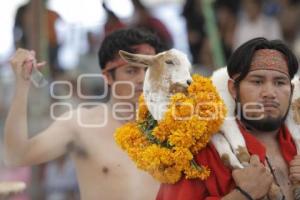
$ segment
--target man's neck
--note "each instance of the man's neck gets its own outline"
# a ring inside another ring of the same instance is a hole
[[[251,134],[255,136],[256,138],[261,139],[267,138],[269,139],[271,138],[276,139],[277,135],[279,131],[279,130],[272,131],[266,132],[268,131],[251,130]]]
[[[274,131],[263,131],[252,129],[253,130],[248,130],[252,135],[266,147],[267,151],[269,151],[269,149],[273,147],[277,147],[278,142],[278,138],[277,138],[279,131],[279,129]]]
[[[269,139],[271,138],[276,139],[277,135],[278,135],[279,129],[277,129],[273,131],[264,131],[258,130],[250,126],[245,124],[242,121],[242,123],[248,132],[250,133],[258,139],[260,140],[261,139]]]

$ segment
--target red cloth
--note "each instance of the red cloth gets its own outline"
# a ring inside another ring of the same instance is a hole
[[[175,184],[162,184],[158,193],[156,200],[218,200],[220,199],[234,189],[235,185],[234,181],[231,175],[231,170],[224,165],[217,152],[213,145],[209,144],[206,148],[199,152],[200,153],[196,156],[196,160],[199,164],[208,166],[211,170],[211,174],[208,179],[204,181],[198,180],[192,180],[182,179]],[[282,126],[279,133],[278,137],[282,155],[286,162],[289,163],[293,158],[296,154],[296,148],[294,143],[288,130],[285,126]],[[251,155],[255,154],[259,156],[261,161],[264,162],[265,161],[266,151],[264,146],[253,136],[249,133],[242,127],[239,127],[244,137],[246,144],[248,150]]]

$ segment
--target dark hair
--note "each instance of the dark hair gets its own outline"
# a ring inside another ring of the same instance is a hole
[[[276,50],[282,53],[286,57],[288,66],[289,75],[291,79],[292,79],[298,70],[298,63],[297,59],[293,53],[282,41],[278,40],[268,40],[264,38],[260,37],[259,38],[255,38],[250,40],[239,47],[231,56],[228,62],[227,69],[229,76],[232,78],[234,75],[239,74],[239,76],[236,80],[237,84],[246,77],[246,76],[249,72],[252,59],[255,52],[256,51],[260,49],[271,49]]]
[[[130,29],[121,29],[114,32],[108,35],[104,40],[102,44],[98,53],[99,64],[100,64],[101,69],[105,69],[104,68],[107,62],[111,61],[118,57],[118,50],[122,50],[134,53],[132,49],[130,48],[134,45],[142,44],[144,43],[148,44],[154,48],[156,53],[162,52],[162,51],[166,50],[166,48],[161,42],[158,37],[154,34],[142,29],[132,28]]]

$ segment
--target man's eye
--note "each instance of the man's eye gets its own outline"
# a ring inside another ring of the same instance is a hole
[[[277,86],[281,86],[286,84],[286,82],[282,81],[276,81],[275,84]]]
[[[250,82],[256,85],[261,85],[262,83],[262,81],[260,80],[253,80]]]
[[[130,74],[134,72],[134,70],[127,70],[127,74],[128,73]]]
[[[129,74],[133,74],[138,70],[132,69],[128,69],[126,72]]]

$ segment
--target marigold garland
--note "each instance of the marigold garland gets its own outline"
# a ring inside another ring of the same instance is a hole
[[[218,94],[210,79],[197,75],[193,75],[193,82],[189,87],[187,96],[182,93],[178,93],[172,96],[170,100],[170,104],[162,120],[158,123],[149,112],[145,103],[143,95],[140,96],[139,101],[138,117],[136,122],[126,124],[116,130],[115,139],[118,145],[125,151],[136,164],[138,168],[147,171],[155,178],[163,183],[176,183],[183,175],[188,179],[198,178],[204,180],[208,178],[210,171],[207,167],[198,165],[194,159],[194,156],[207,145],[212,135],[218,131],[226,115],[226,108],[224,103]]]

